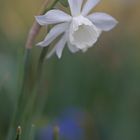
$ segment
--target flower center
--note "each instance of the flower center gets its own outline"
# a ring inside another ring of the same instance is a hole
[[[81,16],[73,17],[70,27],[69,34],[70,44],[71,42],[71,44],[76,46],[78,48],[83,50],[87,48],[92,46],[97,40],[99,36],[100,33],[99,32],[95,25],[93,25],[91,21],[84,17],[80,15]]]

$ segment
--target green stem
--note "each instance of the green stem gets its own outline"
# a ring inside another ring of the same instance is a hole
[[[54,0],[52,4],[44,10],[42,14],[44,14],[48,11],[52,9],[57,3],[58,2],[60,1],[58,0]]]
[[[42,52],[41,52],[39,60],[37,69],[37,73],[35,83],[34,88],[30,95],[30,98],[28,100],[24,109],[20,120],[21,120],[21,125],[22,123],[23,130],[25,134],[24,136],[23,134],[23,139],[28,139],[30,131],[30,125],[32,125],[33,114],[35,114],[37,106],[39,105],[38,101],[39,97],[39,94],[38,94],[40,91],[41,82],[42,72],[44,61],[46,55],[49,47],[44,47],[46,48],[43,48]]]
[[[35,81],[36,79],[33,91],[31,95],[30,94],[30,99],[32,99],[32,101],[28,100],[27,105],[24,110],[23,113],[22,117],[23,117],[21,120],[22,124],[27,123],[24,121],[29,120],[31,121],[33,119],[31,119],[33,114],[33,110],[36,110],[36,107],[39,108],[37,107],[39,103],[38,102],[38,98],[39,94],[38,94],[40,90],[41,81],[42,71],[44,60],[46,55],[48,51],[49,46],[48,46],[44,48],[43,48],[41,52],[38,64],[37,71],[37,75]],[[48,8],[44,10],[43,14],[52,9],[56,4],[59,0],[54,0],[52,4]],[[24,119],[25,116],[26,119]]]
[[[27,87],[28,83],[29,73],[30,64],[31,54],[31,49],[26,48],[25,51],[24,62],[23,79],[22,77],[23,80],[22,85],[20,91],[20,93],[17,105],[18,109],[16,113],[17,117],[16,118],[16,122],[18,119],[21,111],[24,107],[24,105],[26,101],[26,97],[28,97]],[[17,123],[19,123],[18,121]]]
[[[31,101],[29,100],[26,108],[24,112],[25,114],[29,114],[27,113],[32,112],[32,110],[35,104],[35,106],[37,106],[36,103],[37,98],[38,94],[39,90],[40,92],[41,81],[42,73],[43,69],[42,71],[43,67],[44,61],[49,48],[49,46],[48,46],[44,48],[43,48],[40,55],[38,64],[37,68],[37,72],[35,81],[34,88],[31,95],[30,96],[32,97],[29,97],[33,100]]]
[[[32,99],[33,98],[29,98],[27,90],[28,80],[29,73],[30,59],[31,50],[30,48],[26,48],[25,51],[25,56],[24,63],[23,67],[24,67],[22,71],[21,70],[22,76],[22,85],[19,92],[20,93],[19,96],[16,106],[15,112],[13,116],[8,134],[7,140],[13,140],[15,136],[15,129],[20,123],[21,125],[23,121],[24,122],[23,124],[25,127],[23,127],[23,131],[25,130],[26,126],[29,126],[25,124],[28,123],[28,117],[24,116],[27,112],[27,116],[32,117],[29,115],[32,115],[31,112],[28,112],[28,105],[30,105],[30,99],[33,101],[30,107],[29,106],[30,109],[33,108],[36,100],[38,89],[39,88],[37,88],[40,82],[42,70],[44,59],[48,49],[48,47],[44,47],[42,51],[40,57],[38,66],[36,82],[35,83],[35,87],[33,91],[34,94],[33,94],[30,96],[34,98]],[[42,12],[44,13],[53,8],[59,0],[54,0],[54,2],[46,9]],[[36,93],[34,92],[37,91]]]
[[[24,53],[24,64],[22,63],[18,65],[20,65],[19,72],[20,70],[19,75],[19,79],[18,83],[19,81],[18,85],[19,87],[18,92],[19,92],[17,101],[15,106],[16,106],[11,122],[9,129],[8,136],[7,135],[7,140],[9,140],[14,139],[15,135],[15,128],[17,128],[17,127],[20,123],[20,114],[21,114],[20,112],[23,107],[24,102],[26,97],[25,90],[27,83],[26,84],[28,75],[30,60],[30,55],[31,51],[30,49],[26,49]],[[20,83],[20,80],[22,80],[22,83]]]

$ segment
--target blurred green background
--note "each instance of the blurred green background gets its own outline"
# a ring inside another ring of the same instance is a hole
[[[40,126],[45,124],[48,118],[52,118],[68,107],[79,107],[86,111],[90,116],[92,122],[98,126],[107,136],[107,140],[136,140],[140,139],[140,62],[140,7],[140,0],[103,0],[93,11],[100,11],[108,13],[117,19],[119,23],[116,28],[109,32],[103,33],[96,45],[90,49],[84,54],[80,52],[72,55],[66,48],[61,59],[60,60],[55,56],[45,61],[43,72],[43,78],[42,91],[46,96],[42,98],[41,116],[37,118],[37,122]],[[19,67],[22,63],[24,48],[28,32],[34,20],[34,17],[40,8],[43,0],[0,0],[0,140],[5,139],[5,138],[13,112],[18,93],[17,94],[18,85]],[[41,49],[36,47],[32,48],[32,57],[30,75],[30,86],[32,86],[32,82],[34,79],[36,67]],[[36,43],[43,39],[45,35],[45,31],[43,27],[42,31],[36,41]],[[101,138],[101,133],[99,128],[98,133],[99,137],[96,140],[106,140],[106,138]]]

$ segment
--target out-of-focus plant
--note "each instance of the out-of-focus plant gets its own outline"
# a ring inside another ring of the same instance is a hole
[[[42,128],[39,130],[37,139],[40,140],[53,140],[53,135],[55,126],[59,128],[59,140],[64,140],[62,139],[71,140],[85,140],[86,138],[86,131],[84,125],[86,124],[84,124],[86,120],[87,114],[82,110],[74,108],[67,108],[67,109],[62,112],[64,113],[60,113],[60,115],[55,119],[51,122],[47,124],[48,125],[43,128]]]

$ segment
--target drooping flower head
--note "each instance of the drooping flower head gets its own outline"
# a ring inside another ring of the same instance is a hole
[[[37,16],[36,15],[36,19],[39,24],[43,26],[44,25],[55,24],[55,25],[50,31],[46,37],[43,41],[37,44],[37,45],[42,47],[46,47],[54,41],[57,37],[61,36],[60,40],[59,40],[51,51],[48,56],[49,58],[53,53],[57,53],[58,58],[61,58],[62,52],[66,44],[71,52],[74,53],[80,50],[84,52],[95,44],[99,37],[102,31],[108,31],[115,27],[117,23],[117,21],[111,16],[105,13],[103,13],[97,12],[89,15],[90,11],[98,4],[100,0],[87,0],[85,4],[83,6],[83,0],[68,0],[69,5],[70,7],[71,15],[70,15],[60,10],[56,10],[58,9],[48,11],[45,15]]]

